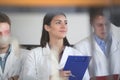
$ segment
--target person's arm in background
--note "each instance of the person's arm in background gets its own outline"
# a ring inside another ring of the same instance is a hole
[[[88,42],[89,39],[87,37],[86,39],[79,42],[74,45],[73,47],[79,51],[83,56],[91,56],[90,51],[91,51],[89,47],[90,47],[89,43]],[[84,75],[83,80],[90,80],[90,77],[89,70],[87,69]]]
[[[25,58],[24,62],[22,66],[22,69],[20,75],[20,80],[35,80],[36,75],[34,74],[36,74],[35,70],[36,72],[35,67],[35,63],[34,52],[32,50],[29,54],[28,52],[26,57],[23,58]]]
[[[91,45],[90,41],[90,37],[88,37],[76,43],[73,47],[78,50],[81,54],[87,56],[91,56],[91,48],[92,50],[90,43]]]

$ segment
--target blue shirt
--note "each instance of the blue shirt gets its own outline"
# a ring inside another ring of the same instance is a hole
[[[5,58],[1,58],[0,56],[0,64],[2,71],[3,72],[4,72],[4,68],[5,68],[6,61],[11,51],[11,46],[9,46],[9,47],[4,57]]]
[[[109,35],[109,38],[105,41],[101,39],[96,35],[94,35],[95,40],[105,55],[107,55],[107,53],[109,53],[111,45],[112,39]]]

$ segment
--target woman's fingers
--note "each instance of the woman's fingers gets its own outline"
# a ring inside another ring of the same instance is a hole
[[[69,77],[71,75],[71,71],[66,71],[60,70],[60,76],[63,77]]]
[[[19,76],[15,75],[17,76],[14,76],[7,79],[9,80],[18,80]]]
[[[65,76],[68,77],[71,75],[71,71],[65,71]]]

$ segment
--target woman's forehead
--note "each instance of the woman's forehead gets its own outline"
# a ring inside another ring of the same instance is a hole
[[[53,20],[61,19],[65,19],[66,21],[66,17],[63,15],[57,15],[53,17]]]

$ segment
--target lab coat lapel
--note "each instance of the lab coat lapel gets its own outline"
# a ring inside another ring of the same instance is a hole
[[[0,68],[0,75],[3,75],[1,67]]]
[[[93,50],[94,48],[94,53],[97,55],[104,55],[105,57],[105,55],[101,49],[100,47],[94,39],[94,46]],[[99,53],[98,54],[98,52],[99,52]],[[100,53],[102,54],[99,54]],[[93,53],[93,55],[94,55],[94,54]]]
[[[13,69],[14,69],[15,66],[12,66],[14,62],[15,60],[16,62],[16,58],[13,50],[12,50],[9,55],[6,61],[4,72],[5,77],[6,76],[10,76],[7,74],[10,74],[10,70]],[[13,59],[14,59],[14,60],[13,61]]]
[[[113,36],[112,38],[112,42],[110,51],[110,55],[115,54],[117,50],[120,50],[118,48],[120,43],[118,43],[118,42]]]
[[[68,48],[67,46],[66,46],[63,52],[63,54],[60,61],[59,66],[60,64],[59,69],[62,69],[64,66],[68,57],[68,54],[70,54],[68,51],[67,47]]]

